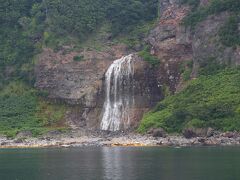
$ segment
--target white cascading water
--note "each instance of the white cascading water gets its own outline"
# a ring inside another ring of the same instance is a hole
[[[130,107],[134,104],[133,83],[134,68],[133,63],[133,55],[131,54],[114,61],[110,66],[107,71],[105,75],[105,88],[106,94],[103,111],[103,115],[101,123],[101,129],[103,130],[116,131],[127,128],[130,122],[130,116],[129,118],[130,113],[129,111]]]

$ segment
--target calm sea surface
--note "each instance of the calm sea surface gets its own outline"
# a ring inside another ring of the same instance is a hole
[[[126,148],[118,147],[114,148],[104,147],[87,147],[85,148],[57,149],[10,149],[0,150],[0,180],[240,180],[240,147],[216,147],[180,148],[164,148],[148,147]]]

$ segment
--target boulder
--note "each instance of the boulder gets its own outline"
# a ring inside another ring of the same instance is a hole
[[[196,137],[196,134],[194,128],[187,128],[183,130],[183,136],[188,139]]]
[[[18,133],[16,137],[17,139],[21,139],[29,137],[32,137],[32,132],[30,131],[22,131]]]
[[[3,146],[7,145],[9,143],[7,142],[1,142],[1,144],[0,145]]]
[[[226,132],[222,134],[223,137],[230,138],[236,138],[238,135],[238,133],[234,132]]]
[[[155,137],[164,137],[165,138],[166,137],[166,133],[164,129],[160,128],[156,128],[158,129],[153,129],[152,132],[152,136]]]
[[[214,135],[214,130],[211,128],[195,128],[191,127],[193,128],[187,128],[183,130],[183,136],[186,138],[191,139],[189,138],[200,137],[210,137]]]
[[[206,140],[205,138],[200,138],[199,137],[198,142],[204,144]]]
[[[206,137],[210,137],[214,136],[215,133],[214,129],[210,128],[208,128],[207,132]]]

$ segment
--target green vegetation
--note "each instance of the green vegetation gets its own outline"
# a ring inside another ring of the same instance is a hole
[[[79,62],[84,60],[84,56],[74,56],[73,60],[76,61],[78,61]]]
[[[46,0],[36,5],[41,12],[44,12],[45,20],[41,23],[46,26],[45,30],[48,35],[46,40],[47,44],[52,42],[53,39],[57,44],[63,41],[69,41],[69,38],[72,36],[76,38],[81,42],[87,40],[91,34],[106,22],[110,23],[111,29],[112,37],[122,34],[130,32],[136,25],[143,22],[152,21],[157,15],[157,0],[143,1],[145,0],[76,0],[71,0],[67,1],[61,0]],[[58,39],[60,42],[56,42]]]
[[[66,112],[64,105],[54,105],[48,102],[37,96],[37,92],[29,87],[23,83],[19,82],[13,82],[4,87],[0,92],[0,134],[5,134],[9,136],[15,136],[17,132],[28,130],[26,131],[31,131],[34,136],[44,133],[50,130],[57,129],[61,130],[66,129],[66,127],[63,122],[64,113]]]
[[[130,46],[134,46],[144,37],[150,26],[157,16],[157,0],[71,0],[5,0],[0,3],[0,42],[0,132],[9,136],[14,136],[18,131],[30,130],[35,135],[43,133],[51,129],[65,128],[62,121],[65,110],[64,106],[52,104],[43,99],[48,96],[46,92],[38,92],[31,87],[34,83],[34,56],[41,51],[42,47],[50,47],[57,51],[64,45],[69,45],[75,48],[88,48],[87,43],[97,49],[102,49],[102,37],[108,40],[127,43]],[[73,61],[81,61],[85,58],[81,56],[75,56]]]
[[[146,47],[141,51],[139,52],[139,56],[143,58],[146,62],[150,63],[152,66],[156,66],[159,65],[160,61],[157,57],[150,54],[150,50],[148,46]]]
[[[138,130],[140,132],[145,132],[152,127],[161,127],[170,133],[175,132],[181,132],[186,127],[192,126],[195,127],[211,127],[220,130],[227,131],[240,130],[240,82],[240,69],[225,69],[214,75],[205,76],[201,76],[197,79],[190,81],[187,87],[181,92],[173,96],[169,96],[157,105],[155,109],[145,115]]]
[[[32,33],[34,30],[30,27],[31,21],[27,16],[31,16],[30,11],[34,1],[30,0],[7,0],[0,3],[0,27],[1,25],[0,32],[0,77],[0,83],[2,85],[13,78],[20,78],[26,81],[31,82],[33,81],[32,76],[28,76],[32,73],[32,68],[28,67],[28,64],[31,64],[33,55],[37,52],[34,41],[36,40]]]
[[[114,36],[119,34],[120,33],[127,33],[131,31],[135,26],[142,23],[142,22],[146,22],[151,21],[157,17],[158,11],[158,0],[151,0],[147,1],[143,0],[113,0],[109,2],[109,6],[107,10],[107,19],[111,22],[112,26],[112,31]]]
[[[99,50],[103,48],[102,42],[110,40],[114,43],[124,43],[133,48],[137,45],[141,47],[143,39],[148,31],[153,27],[158,15],[158,0],[43,0],[4,0],[0,5],[0,97],[0,134],[6,134],[14,137],[19,131],[30,130],[35,136],[53,129],[66,129],[63,120],[66,109],[65,105],[55,105],[44,99],[49,95],[45,92],[38,92],[31,87],[34,82],[33,68],[34,64],[34,56],[40,52],[43,47],[50,47],[57,50],[64,45],[70,45],[75,48],[85,48],[92,47]],[[139,128],[139,132],[144,132],[151,127],[162,127],[169,132],[179,132],[185,127],[211,127],[222,130],[240,130],[240,98],[239,70],[224,70],[227,66],[218,63],[216,59],[210,57],[207,61],[199,62],[200,67],[199,71],[201,78],[191,81],[185,90],[173,96],[169,96],[156,107],[153,111],[146,114]],[[232,15],[220,30],[219,35],[221,42],[227,46],[240,46],[239,25],[240,0],[211,0],[210,5],[206,7],[199,7],[199,0],[182,0],[182,2],[190,5],[194,9],[184,20],[185,25],[193,27],[208,16],[228,10]],[[149,47],[145,47],[139,54],[142,58],[153,66],[157,66],[161,61],[151,54]],[[181,73],[185,81],[189,81],[192,69],[192,64],[185,64],[184,69]],[[83,61],[85,57],[75,56],[73,61]],[[169,89],[164,85],[164,95],[170,95]]]
[[[34,79],[32,75],[33,57],[37,53],[45,46],[55,49],[64,45],[75,45],[84,44],[89,38],[106,24],[110,27],[107,29],[111,35],[109,38],[125,37],[129,32],[134,31],[134,38],[126,40],[130,43],[135,44],[132,40],[137,41],[146,29],[136,28],[136,27],[152,21],[157,18],[157,0],[150,0],[148,1],[142,0],[62,0],[7,0],[0,3],[0,23],[1,27],[0,32],[0,39],[1,43],[0,48],[0,85],[8,81],[18,79],[23,79],[33,84]],[[25,67],[29,67],[27,70]]]

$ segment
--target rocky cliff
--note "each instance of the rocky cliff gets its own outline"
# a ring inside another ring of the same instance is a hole
[[[104,75],[113,60],[120,58],[128,52],[123,46],[112,47],[111,52],[99,52],[93,51],[77,52],[73,52],[66,54],[62,51],[56,53],[49,49],[45,49],[39,56],[37,65],[35,69],[36,77],[36,87],[41,90],[47,92],[49,98],[57,102],[62,102],[71,107],[66,116],[67,121],[74,127],[81,127],[96,128],[98,129],[101,122],[103,106],[105,97],[105,82]],[[131,123],[131,127],[136,127],[143,114],[157,103],[163,96],[161,92],[161,88],[159,83],[157,80],[157,75],[152,67],[136,55],[134,55],[134,86],[133,88],[134,92],[135,106],[130,108]],[[80,62],[74,61],[74,57],[84,55],[84,59]]]
[[[160,0],[160,9],[161,15],[158,25],[150,33],[150,34],[146,40],[152,47],[152,51],[151,53],[157,56],[164,62],[166,66],[171,73],[171,68],[168,67],[176,66],[180,62],[189,60],[193,61],[193,69],[192,76],[196,78],[200,64],[208,62],[210,58],[216,59],[218,63],[222,64],[233,65],[231,66],[239,65],[240,61],[240,52],[239,47],[227,47],[223,45],[220,41],[219,32],[220,29],[226,22],[232,13],[226,11],[218,14],[208,16],[206,19],[199,23],[193,28],[183,25],[182,21],[191,11],[191,7],[187,5],[183,4],[178,0]],[[199,6],[207,6],[210,2],[207,0],[201,0]],[[178,84],[179,76],[175,76],[175,85]]]
[[[193,52],[194,68],[196,71],[199,66],[199,64],[210,61],[209,60],[209,58],[213,58],[217,60],[217,63],[231,65],[231,66],[235,66],[240,64],[240,51],[239,47],[227,47],[223,45],[220,41],[218,33],[220,29],[226,22],[230,16],[229,12],[224,12],[218,15],[212,15],[210,16],[205,20],[197,24],[194,30],[191,35],[192,37],[192,48]],[[196,76],[196,73],[193,74]]]
[[[136,54],[134,56],[134,65],[135,69],[134,80],[134,96],[136,100],[135,106],[131,110],[131,123],[130,127],[136,127],[143,114],[155,105],[160,100],[164,97],[163,86],[169,87],[171,94],[181,89],[182,81],[180,66],[185,62],[193,61],[192,78],[197,76],[199,67],[202,62],[207,62],[210,56],[218,60],[218,63],[229,63],[232,65],[240,65],[240,47],[226,47],[219,41],[219,37],[217,33],[229,16],[228,11],[217,15],[212,15],[196,25],[194,29],[184,26],[182,23],[183,18],[186,17],[191,10],[190,6],[182,4],[179,0],[160,0],[160,17],[154,29],[150,31],[149,35],[145,38],[145,42],[151,47],[151,54],[158,57],[160,64],[158,67],[153,67]],[[105,96],[104,84],[105,82],[104,75],[112,61],[130,53],[129,49],[122,45],[114,46],[109,50],[105,51],[86,50],[77,52],[74,51],[66,53],[66,48],[57,53],[50,49],[46,49],[39,55],[37,64],[35,69],[36,77],[36,87],[41,90],[48,91],[48,98],[59,102],[63,102],[71,107],[66,116],[67,121],[74,127],[85,127],[98,129],[100,124]],[[81,61],[74,61],[76,56],[81,56],[85,59]],[[208,5],[208,1],[201,0],[200,6],[204,6]]]

